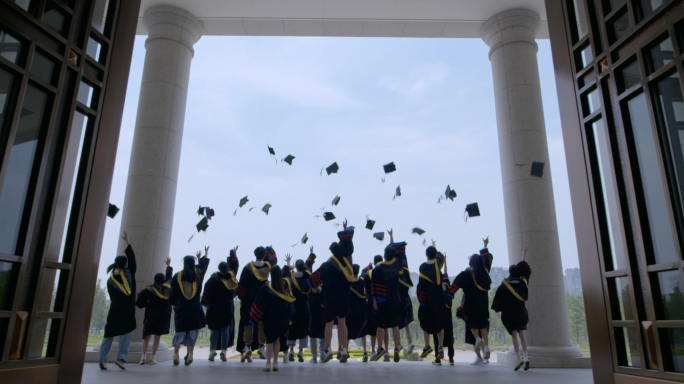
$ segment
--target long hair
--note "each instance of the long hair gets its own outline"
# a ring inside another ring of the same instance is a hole
[[[271,278],[271,284],[273,289],[281,293],[286,294],[287,294],[283,283],[283,279],[281,275],[282,274],[281,269],[280,267],[276,265],[271,268],[270,276]]]
[[[107,268],[107,273],[109,273],[115,268],[122,270],[126,268],[128,260],[126,256],[117,256],[114,263],[109,265]]]
[[[188,282],[196,282],[197,278],[195,267],[195,256],[185,256],[183,259],[183,269],[182,280]]]
[[[491,286],[491,279],[488,273],[484,257],[475,254],[471,256],[469,263],[475,277],[475,279],[478,285],[485,289],[489,289]]]
[[[164,288],[163,285],[166,280],[166,276],[162,273],[157,273],[154,277],[154,283],[151,285],[158,290],[156,291],[162,292],[163,288]]]

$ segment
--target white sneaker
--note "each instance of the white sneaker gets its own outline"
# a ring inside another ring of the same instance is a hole
[[[340,363],[346,363],[349,357],[349,355],[346,349],[342,351],[341,350],[340,359]]]
[[[488,346],[485,346],[484,349],[484,358],[485,360],[489,360],[491,356],[491,354],[490,350]]]
[[[383,360],[385,362],[390,362],[390,358],[389,353],[386,352],[384,355]]]
[[[179,355],[178,353],[174,353],[173,358],[173,365],[179,365]]]
[[[283,355],[283,364],[287,364],[288,362],[288,354],[286,353],[284,354]]]
[[[321,359],[322,364],[323,363],[326,363],[332,359],[333,355],[333,354],[332,350],[326,350],[323,355]]]
[[[150,360],[147,360],[146,363],[148,365],[155,365],[159,363],[154,358]]]
[[[410,355],[413,351],[415,347],[413,343],[412,342],[408,344],[407,349],[407,354],[409,354]]]
[[[260,345],[260,346],[257,350],[257,354],[259,355],[261,359],[266,359],[266,349],[264,345]]]
[[[185,364],[188,365],[192,364],[193,360],[193,354],[188,354],[186,359]]]
[[[145,365],[146,361],[144,357],[142,357],[139,363],[139,365]]]
[[[295,355],[293,351],[290,351],[288,355],[288,360],[290,361],[294,361],[294,359]]]
[[[120,360],[116,360],[115,363],[120,369],[125,370],[126,370],[125,363],[124,361]]]
[[[369,359],[371,361],[375,361],[377,356],[377,352],[376,351],[372,351],[372,352]]]
[[[484,365],[485,363],[484,359],[480,357],[478,357],[469,365]]]
[[[317,363],[318,361],[317,362],[317,357],[312,357],[312,359],[308,361],[311,363]]]

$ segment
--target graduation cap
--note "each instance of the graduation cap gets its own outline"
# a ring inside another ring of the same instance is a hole
[[[337,196],[333,199],[332,204],[333,205],[337,206],[339,202],[342,199],[338,196]]]
[[[290,155],[288,155],[282,160],[290,165],[292,165],[292,161],[296,158],[294,156]]]
[[[197,232],[204,231],[208,228],[208,219],[205,217],[203,217],[201,221],[196,225],[197,231]]]
[[[273,148],[267,145],[270,155],[275,155],[275,152]]]
[[[445,197],[453,201],[454,198],[458,196],[457,195],[455,191],[450,188],[450,185],[448,185],[446,190],[445,193]]]
[[[203,207],[200,205],[198,210],[197,212],[198,216],[203,215],[204,215],[205,207]]]
[[[108,217],[113,219],[117,214],[119,212],[119,208],[116,205],[109,203],[109,206],[107,215]]]
[[[416,227],[414,229],[413,227],[412,233],[416,233],[420,235],[421,235],[426,232],[423,229]]]
[[[373,234],[373,237],[380,241],[383,241],[384,239],[384,232],[378,232]]]
[[[332,212],[325,212],[323,215],[325,221],[330,221],[335,219],[336,218]]]
[[[211,219],[214,215],[215,217],[214,209],[212,209],[208,207],[207,206],[205,210],[206,212],[206,217],[207,219]]]
[[[339,167],[335,161],[333,164],[326,168],[325,169],[328,175],[332,174],[333,173],[337,173],[339,169]]]
[[[395,196],[394,194],[393,201],[396,197],[400,197],[401,195],[401,190],[399,185],[396,189]]]
[[[531,168],[531,175],[534,176],[541,178],[543,175],[544,163],[538,162],[533,162]]]
[[[239,207],[243,207],[242,206],[246,205],[246,204],[249,200],[248,201],[248,196],[243,197],[240,201],[239,206]]]
[[[476,217],[480,216],[480,212],[479,210],[478,203],[467,204],[465,211],[466,215],[466,219],[467,221],[467,217]]]
[[[308,237],[306,232],[305,234],[302,238],[301,242],[302,244],[306,244],[307,240],[308,242]]]
[[[262,211],[266,213],[267,216],[269,212],[269,210],[272,206],[272,205],[267,203],[262,209]]]
[[[372,230],[375,224],[375,221],[368,219],[367,218],[367,223],[365,227],[366,228],[370,230]]]
[[[396,171],[396,167],[394,163],[392,162],[383,166],[385,174],[390,173]]]

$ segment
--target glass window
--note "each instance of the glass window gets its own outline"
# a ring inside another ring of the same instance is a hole
[[[40,133],[47,107],[48,95],[28,84],[26,91],[14,141],[12,145],[5,177],[0,194],[0,241],[0,253],[11,254],[16,254],[19,233],[24,211],[24,204],[29,191],[29,187]]]
[[[612,44],[619,40],[628,34],[632,25],[626,7],[613,21],[608,23],[608,30],[610,39],[610,44]]]
[[[92,108],[91,106],[93,93],[93,87],[86,83],[81,80],[78,91],[77,97],[77,101],[81,103],[87,107]]]
[[[1,30],[0,31],[0,56],[12,62],[13,63],[18,64],[18,60],[20,56],[21,52],[22,46],[21,42],[13,36]]]
[[[93,28],[94,28],[101,33],[105,34],[104,30],[106,25],[107,17],[107,13],[109,6],[109,0],[96,0],[91,24]]]
[[[592,49],[590,44],[586,44],[579,48],[576,52],[576,58],[575,58],[578,71],[584,68],[588,65],[593,61],[593,56]]]
[[[601,102],[599,92],[597,88],[595,88],[589,92],[582,95],[584,114],[585,117],[590,115],[601,107]]]
[[[649,117],[645,95],[641,94],[627,102],[632,133],[636,147],[642,188],[646,205],[648,224],[650,228],[650,235],[653,248],[652,253],[649,257],[649,263],[660,263],[677,261],[675,242],[669,211],[668,196],[665,192],[665,183],[658,160],[656,141]]]
[[[611,291],[611,304],[613,308],[613,320],[633,320],[633,313],[631,303],[630,281],[628,277],[622,277],[618,278],[612,278],[608,280],[610,285],[609,289]]]
[[[665,360],[665,370],[684,373],[684,329],[680,328],[672,328],[670,329],[662,329],[661,332],[664,333],[665,341],[661,335],[661,344],[664,345],[663,349],[667,349],[663,355],[663,360]],[[672,361],[667,361],[669,356]],[[668,344],[670,348],[667,348]]]
[[[0,68],[0,133],[5,124],[5,117],[9,103],[11,90],[12,90],[13,76]]]
[[[638,22],[642,20],[654,12],[664,4],[669,2],[671,0],[637,0],[635,3]]]
[[[576,35],[575,43],[582,39],[588,33],[589,29],[588,23],[586,15],[586,5],[584,0],[572,0],[572,13],[575,19],[575,24],[574,28],[577,28],[574,32]]]
[[[646,51],[644,57],[647,69],[649,74],[652,73],[671,62],[674,58],[674,52],[671,38],[667,37]]]
[[[42,17],[42,21],[58,33],[61,34],[63,33],[68,23],[66,23],[66,17],[61,9],[51,1],[48,1],[45,6],[45,9]]]
[[[635,60],[619,71],[619,79],[618,84],[619,92],[621,93],[630,88],[636,85],[641,81],[641,77],[639,65],[637,61]]]
[[[627,269],[627,253],[625,247],[625,237],[623,229],[619,201],[619,197],[616,178],[610,148],[610,137],[602,119],[592,123],[593,143],[593,150],[598,163],[595,168],[598,169],[601,182],[600,186],[603,198],[603,203],[605,210],[603,216],[606,223],[609,238],[601,241],[608,241],[610,246],[610,255],[611,259],[606,261],[607,270]]]
[[[51,337],[56,337],[56,335],[59,331],[59,319],[42,319],[38,318],[33,320],[32,331],[31,344],[28,349],[28,359],[36,358],[53,357],[55,352],[49,353],[48,349],[49,342]]]
[[[618,363],[621,366],[636,367],[641,367],[642,363],[639,354],[639,335],[636,329],[631,327],[614,327],[615,332],[616,346],[618,357]]]
[[[658,306],[660,309],[658,315],[659,320],[684,320],[684,296],[680,279],[680,274],[678,270],[672,270],[670,271],[660,272],[652,274],[653,295],[656,302],[660,302]]]
[[[16,268],[14,263],[0,261],[0,310],[11,310],[15,291],[14,287],[15,283],[14,281]]]
[[[100,61],[101,45],[101,44],[92,38],[89,38],[88,41],[87,51],[87,55],[99,62]]]
[[[18,6],[27,11],[29,11],[29,9],[31,4],[31,0],[14,0],[12,1],[18,5]]]
[[[30,69],[31,73],[35,75],[40,79],[49,84],[54,84],[55,65],[54,61],[37,52],[34,52]]]

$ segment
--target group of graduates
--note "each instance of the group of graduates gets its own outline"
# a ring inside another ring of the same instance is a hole
[[[353,262],[353,227],[348,227],[345,219],[343,230],[337,233],[339,241],[328,247],[332,255],[314,271],[316,257],[311,246],[308,258],[291,264],[291,255],[286,255],[286,266],[280,267],[273,247],[257,247],[254,251],[255,259],[242,268],[239,281],[236,277],[239,267],[236,246],[201,288],[209,265],[208,246],[203,254],[183,258],[183,270],[174,275],[168,258],[166,272],[155,275],[153,284],[142,290],[135,299],[135,256],[125,231],[122,238],[127,244],[124,256],[118,256],[108,269],[112,274],[107,283],[111,304],[99,357],[100,369],[107,369],[106,360],[114,337],[119,336],[119,349],[115,365],[124,370],[132,331],[136,328],[135,307],[145,308],[141,364],[154,364],[160,336],[169,333],[171,314],[175,321],[173,365],[180,365],[180,347],[186,346],[185,365],[192,365],[194,348],[200,330],[206,326],[211,330],[209,360],[213,362],[218,355],[222,361],[227,361],[227,348],[232,347],[237,331],[237,350],[241,352],[241,362],[251,362],[254,352],[267,361],[263,371],[278,371],[278,353],[283,352],[283,363],[295,360],[295,345],[299,348],[296,357],[300,363],[304,361],[303,351],[311,340],[312,363],[322,362],[327,364],[333,357],[332,343],[333,327],[337,326],[339,347],[336,358],[343,364],[349,359],[348,345],[351,340],[362,339],[364,361],[390,360],[389,333],[394,337],[393,359],[399,363],[401,350],[412,353],[414,346],[408,325],[413,321],[413,306],[408,293],[413,284],[407,262],[405,242],[394,242],[392,230],[388,231],[391,243],[363,269]],[[493,257],[488,250],[488,239],[484,239],[484,249],[469,257],[469,266],[451,281],[447,275],[446,255],[437,250],[434,242],[425,250],[426,260],[420,267],[416,291],[419,303],[418,319],[426,341],[420,357],[424,358],[435,351],[434,365],[441,365],[446,346],[450,364],[454,364],[454,336],[452,322],[452,301],[458,290],[463,290],[463,297],[455,315],[466,322],[466,343],[473,344],[477,357],[472,365],[487,364],[491,355],[488,345],[490,272]],[[529,316],[525,307],[531,270],[525,259],[528,248],[524,248],[521,262],[509,268],[509,275],[497,290],[491,308],[502,313],[502,321],[512,338],[518,361],[514,370],[529,369],[525,336]],[[240,301],[240,319],[236,328],[234,302],[236,295]],[[401,329],[406,331],[408,346],[401,346]],[[153,337],[152,358],[147,358],[148,341]],[[370,336],[371,352],[369,356],[366,336]]]

